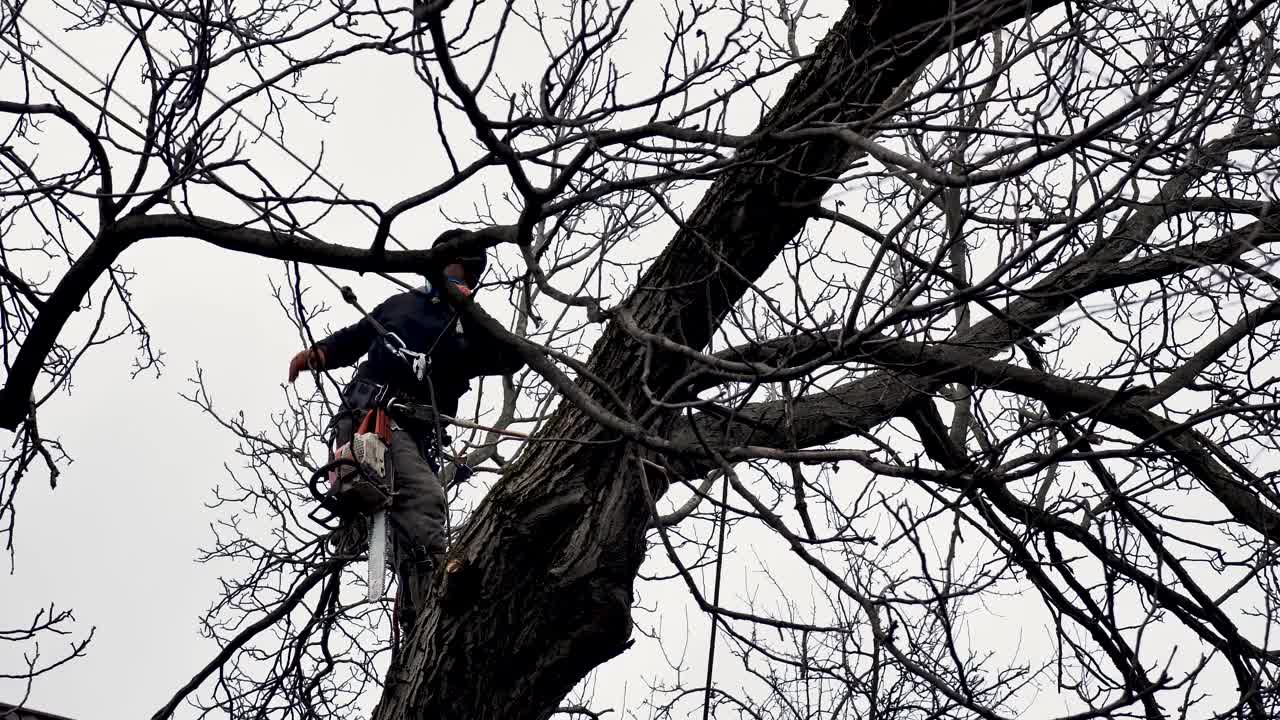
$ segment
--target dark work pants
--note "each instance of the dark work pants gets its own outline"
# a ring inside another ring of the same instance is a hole
[[[446,531],[447,498],[435,468],[424,456],[424,448],[419,439],[392,421],[392,462],[396,496],[388,516],[397,539],[396,558],[397,566],[407,562],[428,560],[444,552],[446,547]]]
[[[447,499],[436,469],[425,457],[425,442],[392,421],[392,462],[396,495],[388,516],[396,539],[395,559],[399,583],[399,616],[403,637],[408,637],[424,604],[430,585],[431,573],[440,563],[446,548]]]

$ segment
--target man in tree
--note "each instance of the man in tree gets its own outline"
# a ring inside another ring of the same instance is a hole
[[[388,514],[396,537],[395,559],[400,585],[400,621],[407,631],[417,617],[433,569],[438,566],[446,547],[447,496],[438,475],[444,440],[442,416],[455,416],[461,396],[469,390],[472,377],[512,374],[525,364],[511,348],[481,328],[464,322],[432,283],[432,277],[453,284],[464,296],[471,297],[487,265],[484,251],[472,255],[460,254],[445,259],[438,275],[428,277],[425,287],[391,296],[360,321],[334,333],[294,356],[289,365],[288,378],[292,383],[306,367],[316,370],[350,366],[367,354],[343,393],[343,406],[334,418],[335,447],[347,442],[366,411],[384,405],[392,419],[391,463],[394,469],[395,495]],[[467,233],[453,229],[442,234],[433,245],[438,246]]]

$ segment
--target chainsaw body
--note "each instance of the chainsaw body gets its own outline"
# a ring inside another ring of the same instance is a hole
[[[385,508],[391,504],[391,491],[387,484],[386,467],[387,446],[375,432],[356,433],[352,440],[335,451],[335,462],[346,461],[331,468],[328,475],[328,495],[337,507],[337,513],[341,516],[369,514]]]
[[[312,476],[310,484],[311,493],[321,505],[308,515],[323,526],[332,528],[335,520],[374,514],[391,506],[393,492],[390,479],[389,447],[390,433],[385,424],[385,413],[376,409],[368,414],[350,441],[334,449],[331,461]],[[329,515],[322,518],[316,514],[322,509]]]

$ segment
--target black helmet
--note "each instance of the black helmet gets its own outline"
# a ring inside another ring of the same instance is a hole
[[[487,255],[484,249],[479,249],[468,255],[461,252],[455,256],[444,260],[440,263],[440,268],[453,262],[460,262],[466,271],[471,275],[473,280],[478,282],[487,267]],[[432,248],[460,238],[470,234],[468,230],[458,229],[452,229],[441,233],[433,243]]]

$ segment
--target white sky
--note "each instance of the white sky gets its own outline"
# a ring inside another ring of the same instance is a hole
[[[77,631],[98,628],[88,655],[36,684],[29,705],[82,720],[148,717],[216,651],[197,635],[195,618],[216,596],[219,567],[193,563],[198,547],[211,544],[210,488],[225,478],[224,462],[233,462],[234,439],[193,406],[178,399],[199,362],[218,407],[246,413],[250,426],[264,426],[269,413],[283,406],[280,389],[288,359],[300,343],[270,297],[268,278],[280,279],[280,263],[231,254],[187,239],[147,241],[129,251],[122,262],[138,273],[131,286],[138,309],[166,357],[167,371],[158,379],[145,375],[125,383],[134,354],[131,341],[116,342],[87,356],[75,376],[74,394],[49,402],[41,417],[44,432],[57,434],[74,458],[54,492],[38,475],[27,479],[20,498],[17,569],[0,580],[0,626],[14,626],[50,603],[76,609]],[[312,158],[324,142],[326,176],[343,184],[351,195],[390,203],[441,178],[440,154],[422,128],[430,110],[405,59],[370,57],[315,73],[338,101],[336,118],[329,124],[300,123],[290,147]],[[677,582],[639,587],[639,604],[661,610],[668,655],[682,655],[694,685],[701,682],[707,626]],[[595,707],[634,708],[647,693],[642,676],[661,661],[654,642],[638,634],[636,648],[601,669]],[[741,596],[761,582],[758,567],[782,567],[788,556],[776,543],[751,547],[740,541],[738,559],[726,573],[726,597]],[[993,624],[981,643],[1005,653],[1032,651],[1048,639],[1040,634],[1009,632],[1009,625]],[[359,246],[371,238],[369,225],[347,215],[325,222],[323,238]],[[434,209],[403,218],[395,228],[401,239],[427,241],[442,229]],[[276,149],[260,142],[250,153],[280,178],[296,177],[299,170]],[[64,40],[86,59],[116,46],[107,33],[67,35]],[[638,12],[629,41],[640,65],[659,20]],[[990,617],[1016,620],[1021,603],[1016,599],[992,600]],[[445,208],[460,215],[484,197],[474,191],[450,197]],[[48,32],[67,23],[56,12],[42,6],[32,14]],[[355,320],[334,294],[334,323]],[[722,654],[721,677],[731,684],[741,676]],[[12,647],[0,644],[0,668],[13,668]],[[363,300],[377,296],[378,283],[357,282]],[[0,684],[0,701],[13,699],[12,685]],[[490,302],[488,310],[506,318],[511,310]],[[647,613],[637,613],[650,627],[659,623]],[[755,118],[744,113],[740,122],[749,128]],[[1037,710],[1054,711],[1050,698]],[[785,572],[804,573],[792,562]]]

